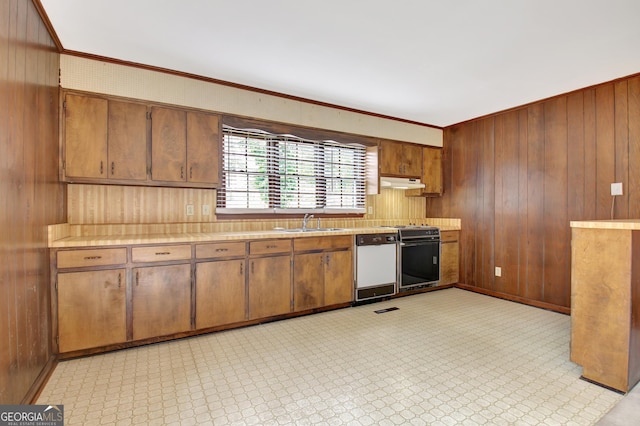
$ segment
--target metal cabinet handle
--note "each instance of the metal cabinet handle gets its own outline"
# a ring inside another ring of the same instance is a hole
[[[111,162],[111,174],[113,177],[114,173],[115,163],[113,162]]]
[[[100,173],[102,176],[103,172],[103,161],[101,161],[100,164]]]
[[[181,170],[180,175],[181,179],[184,179],[184,166],[181,166]]]
[[[240,275],[243,275],[243,262],[240,262]]]
[[[168,251],[166,252],[157,252],[154,254],[159,256],[162,255],[169,255],[172,253]]]
[[[192,172],[193,166],[190,166],[189,171],[189,179],[192,179],[193,178],[193,174]]]
[[[229,250],[226,248],[219,248],[214,251],[219,252],[225,252]]]
[[[118,276],[118,288],[121,288],[121,280],[122,276],[121,275],[123,274],[119,273]]]
[[[140,285],[139,284],[139,273],[137,270],[136,275],[136,286]]]
[[[83,258],[86,260],[97,260],[102,258],[102,256],[87,256]]]

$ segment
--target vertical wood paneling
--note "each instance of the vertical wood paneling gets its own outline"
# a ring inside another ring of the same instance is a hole
[[[597,178],[596,185],[596,199],[597,203],[596,214],[596,219],[610,219],[611,215],[611,205],[610,184],[615,180],[615,141],[614,137],[615,133],[614,120],[614,84],[607,84],[596,88],[596,174]]]
[[[585,218],[585,142],[584,119],[584,97],[582,92],[570,94],[567,100],[567,135],[568,163],[567,167],[568,171],[568,192],[567,190],[568,216],[569,220],[581,220]]]
[[[629,140],[629,160],[628,181],[629,207],[629,218],[640,218],[640,76],[632,78],[628,80],[628,104],[629,130],[628,134]]]
[[[487,189],[493,190],[493,213],[496,226],[494,226],[492,238],[494,242],[494,266],[504,268],[505,264],[505,253],[506,253],[504,241],[505,235],[504,219],[508,212],[504,210],[503,185],[503,173],[505,170],[504,148],[507,143],[505,135],[505,124],[506,118],[504,113],[495,117],[494,126],[494,144],[493,187]],[[507,277],[500,276],[496,276],[490,289],[500,292],[505,292],[504,284]]]
[[[0,101],[2,105],[0,117],[0,191],[3,200],[0,212],[0,322],[0,404],[22,403],[50,358],[50,290],[46,226],[63,221],[64,215],[62,186],[57,182],[58,146],[58,79],[59,57],[54,44],[32,1],[12,0],[0,3]]]
[[[12,387],[10,371],[12,349],[9,340],[10,321],[12,310],[9,296],[10,292],[8,260],[9,249],[8,245],[9,235],[7,203],[0,203],[0,341],[6,343],[0,345],[0,401],[8,404],[8,395]],[[0,128],[0,190],[4,196],[5,183],[9,179],[8,157],[5,153],[8,141],[9,116],[7,112],[9,107],[8,98],[9,84],[3,83],[8,81],[9,46],[10,8],[10,3],[3,0],[0,4],[0,60],[0,103]]]
[[[518,229],[519,223],[518,219],[519,183],[519,175],[517,166],[519,162],[519,143],[518,139],[519,127],[519,115],[517,110],[504,114],[503,127],[502,159],[500,165],[496,167],[502,169],[502,217],[500,221],[496,220],[496,224],[500,224],[502,239],[502,257],[500,266],[502,270],[501,283],[501,291],[510,294],[518,294],[518,275],[519,262],[518,255]]]
[[[614,111],[615,169],[615,180],[611,182],[621,182],[623,187],[623,195],[615,197],[615,203],[614,218],[628,217],[629,209],[628,173],[629,165],[629,129],[628,106],[628,84],[626,80],[614,83]]]
[[[464,200],[464,205],[476,205],[479,185],[478,182],[478,163],[477,159],[479,146],[473,143],[467,143],[463,152],[465,156],[465,182],[464,189],[465,193]],[[465,241],[460,245],[460,249],[465,251],[464,261],[460,262],[460,266],[459,277],[466,282],[475,283],[474,266],[477,260],[477,245],[476,241],[477,237],[475,233],[469,233],[461,236]],[[466,223],[474,224],[477,223],[477,209],[465,209],[465,214],[464,219]],[[479,131],[477,123],[470,123],[472,124],[469,130],[469,142],[476,140]]]
[[[529,225],[527,212],[529,207],[528,198],[528,114],[527,110],[523,109],[518,112],[518,146],[519,150],[517,170],[518,170],[518,209],[517,213],[518,227],[518,288],[517,295],[521,297],[526,297],[528,282],[528,229]]]
[[[483,287],[491,289],[494,284],[494,255],[495,215],[494,217],[495,197],[494,177],[495,171],[495,155],[494,146],[495,122],[494,118],[490,118],[483,122],[482,136],[480,140],[482,145],[482,164],[483,168],[480,181],[482,194],[481,215],[482,219],[477,226],[477,231],[481,233],[482,243],[481,253],[482,259],[479,283]]]
[[[561,306],[568,306],[569,302],[568,282],[569,284],[568,268],[570,264],[569,224],[567,214],[567,128],[566,97],[561,97],[544,102],[545,123],[544,190],[544,272],[543,301]]]
[[[640,218],[640,80],[640,75],[531,104],[513,111],[481,118],[445,129],[444,151],[453,153],[450,159],[445,157],[445,170],[450,170],[453,183],[441,199],[427,203],[427,215],[431,217],[436,209],[450,217],[459,217],[462,221],[461,244],[461,282],[493,291],[522,297],[533,302],[543,302],[562,307],[570,307],[570,220],[609,219],[611,206],[610,183],[623,181],[624,195],[616,200],[616,219]],[[494,277],[494,266],[502,267],[502,277]],[[477,176],[473,183],[467,178],[472,175]]]
[[[527,232],[527,281],[525,297],[534,300],[542,300],[543,280],[544,224],[543,212],[544,206],[544,160],[545,156],[544,135],[544,110],[542,104],[536,104],[528,108],[528,139],[527,143],[528,157],[528,194],[527,198],[529,207],[527,214],[528,227]]]
[[[596,90],[593,88],[584,91],[583,103],[584,107],[584,168],[585,179],[584,184],[584,219],[593,219],[597,218],[597,213],[596,209],[598,204],[597,195],[597,172],[596,174],[597,162],[596,158],[597,152],[596,121]]]
[[[466,257],[466,252],[473,251],[474,255],[473,264],[465,271],[459,275],[461,282],[468,283],[473,283],[470,285],[482,285],[483,281],[482,276],[484,258],[483,253],[484,247],[483,242],[484,236],[482,232],[479,232],[480,226],[484,221],[483,211],[484,195],[483,187],[484,163],[477,160],[484,157],[484,143],[482,143],[484,136],[485,121],[478,121],[469,124],[474,126],[473,140],[472,144],[476,145],[475,153],[476,157],[475,196],[473,202],[473,208],[474,214],[470,223],[468,223],[470,232],[467,234],[474,234],[467,237],[461,233],[460,238],[472,238],[471,243],[474,245],[468,248],[466,243],[460,243],[460,252],[465,251],[465,256],[460,255],[460,263],[464,262],[468,264]],[[469,222],[465,219],[465,223]]]

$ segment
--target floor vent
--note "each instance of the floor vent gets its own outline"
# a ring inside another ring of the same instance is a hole
[[[392,307],[390,308],[382,309],[374,311],[377,314],[385,313],[391,311],[397,310],[400,309],[396,307]]]

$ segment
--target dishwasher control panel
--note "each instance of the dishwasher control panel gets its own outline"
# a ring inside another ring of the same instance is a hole
[[[393,244],[397,243],[398,239],[397,232],[392,234],[366,234],[356,235],[356,245],[359,246],[374,245],[389,244]]]

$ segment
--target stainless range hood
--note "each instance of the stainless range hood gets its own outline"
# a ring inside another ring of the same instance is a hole
[[[415,189],[424,188],[425,186],[419,179],[409,178],[405,178],[389,177],[382,176],[380,179],[380,185],[382,189],[386,188],[399,189]]]

